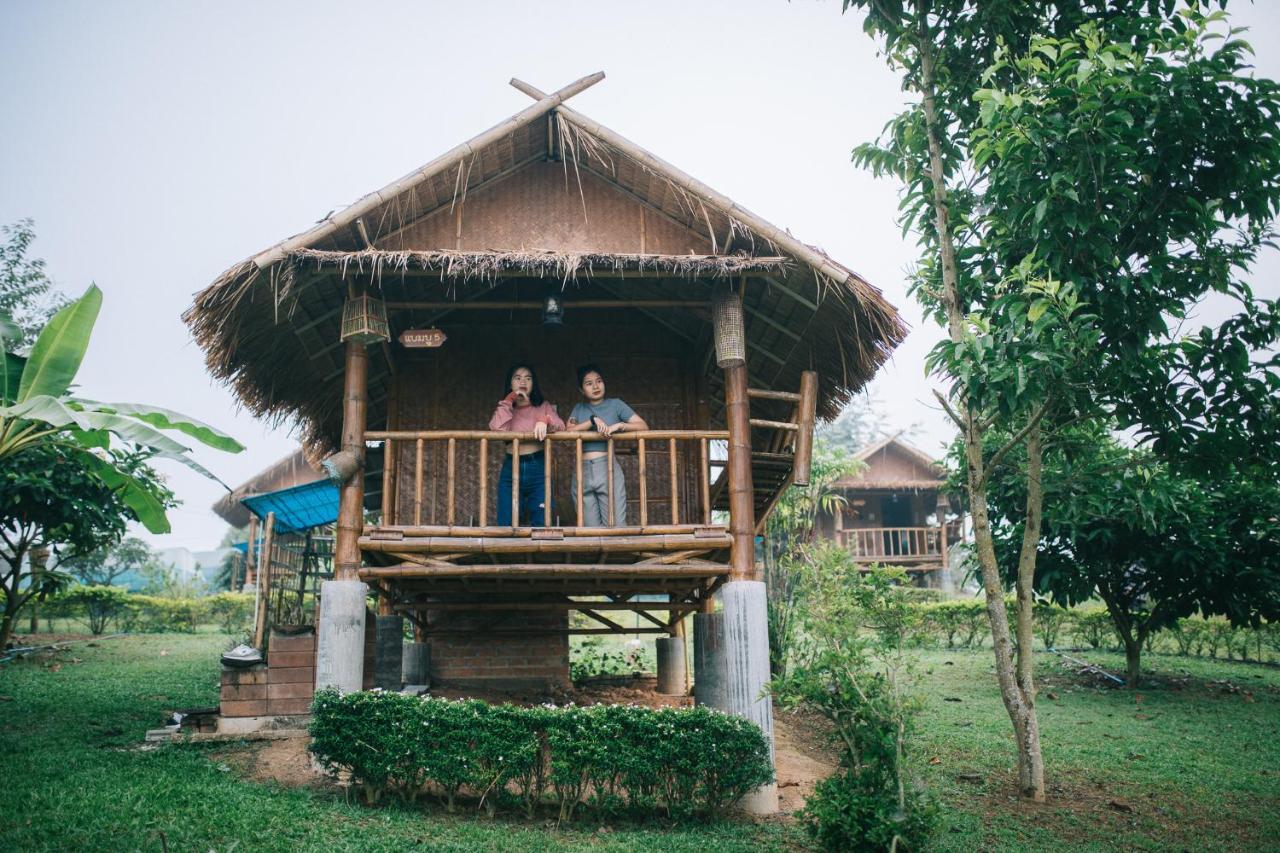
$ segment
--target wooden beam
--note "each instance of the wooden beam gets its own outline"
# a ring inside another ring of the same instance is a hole
[[[386,567],[364,567],[359,570],[360,577],[370,578],[458,578],[481,579],[495,578],[538,579],[592,578],[685,578],[710,577],[728,573],[729,567],[722,564],[681,564],[650,566],[639,566],[624,564],[583,564],[567,563],[549,564],[532,563],[528,564],[493,564],[430,566],[414,564]]]
[[[430,310],[453,311],[476,310],[543,310],[543,301],[517,301],[435,302],[387,302],[387,310]],[[590,309],[691,308],[706,309],[711,305],[707,300],[645,299],[631,300],[623,297],[615,300],[577,300],[566,298],[563,305],[571,310]]]

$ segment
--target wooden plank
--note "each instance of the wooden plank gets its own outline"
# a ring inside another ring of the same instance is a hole
[[[664,611],[674,609],[686,612],[696,611],[698,605],[689,603],[674,604],[663,601],[648,602],[608,601],[534,601],[504,602],[487,599],[472,600],[420,601],[398,604],[393,608],[398,611],[412,610],[511,611],[569,611],[589,609],[595,610],[643,612],[648,605],[653,604],[651,609]]]
[[[478,464],[479,490],[478,523],[482,526],[487,525],[488,503],[488,484],[487,480],[488,464],[487,455],[488,439],[480,439],[479,444]]]
[[[606,464],[607,470],[606,474],[607,480],[607,495],[608,509],[607,516],[608,526],[613,528],[617,523],[614,502],[614,462],[615,458],[614,451],[614,444],[612,440],[607,440],[607,460]]]
[[[700,563],[659,565],[548,563],[454,565],[420,565],[416,563],[379,567],[365,567],[360,570],[361,577],[374,578],[507,578],[548,579],[598,577],[603,579],[621,577],[650,578],[685,578],[712,577],[729,573],[729,566],[722,564]]]
[[[710,525],[712,518],[712,507],[710,495],[710,475],[709,442],[704,437],[700,442],[700,472],[699,476],[702,511],[702,518],[704,525]]]
[[[451,526],[455,523],[456,509],[456,439],[449,438],[447,446],[446,481],[447,495],[446,512],[447,524]]]
[[[471,526],[424,525],[416,526],[405,525],[391,528],[379,526],[371,527],[366,530],[366,538],[373,540],[383,539],[398,543],[408,538],[445,537],[473,538],[478,537],[529,538],[542,528],[529,527]],[[716,537],[727,533],[726,525],[678,524],[652,524],[645,526],[632,526],[608,528],[558,528],[564,537],[592,536],[597,537],[693,535]]]

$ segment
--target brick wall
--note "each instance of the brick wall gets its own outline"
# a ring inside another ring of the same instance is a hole
[[[521,628],[562,630],[567,627],[567,614],[563,612],[486,611],[473,614],[453,612],[431,614],[432,622],[441,626],[441,633],[433,634],[430,643],[431,675],[433,684],[461,687],[473,686],[501,689],[544,689],[569,685],[569,648],[567,635],[504,633],[460,633],[471,629],[500,627],[504,631]]]
[[[315,634],[285,635],[272,632],[269,642],[268,663],[245,669],[223,667],[221,681],[220,714],[225,717],[243,717],[306,714],[309,710],[314,691],[315,675]]]

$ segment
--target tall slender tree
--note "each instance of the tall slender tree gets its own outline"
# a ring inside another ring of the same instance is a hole
[[[1019,788],[1030,799],[1045,798],[1033,670],[1033,589],[1043,507],[1043,444],[1063,425],[1114,415],[1165,451],[1238,445],[1270,420],[1264,417],[1224,422],[1213,414],[1230,408],[1273,410],[1274,367],[1243,359],[1221,337],[1232,328],[1256,348],[1276,339],[1275,305],[1256,302],[1239,277],[1265,240],[1275,211],[1280,164],[1274,132],[1278,105],[1274,84],[1248,76],[1244,47],[1232,38],[1209,50],[1206,28],[1221,22],[1194,1],[1039,2],[939,0],[846,0],[845,7],[866,11],[865,29],[874,36],[916,100],[889,124],[880,142],[856,149],[855,161],[904,181],[903,224],[918,235],[922,252],[913,291],[946,332],[927,364],[948,386],[937,398],[960,431],[968,493],[1001,693],[1016,734]],[[1024,521],[1013,578],[1017,604],[1010,630],[988,508],[989,480],[1015,450],[1025,459]],[[1242,308],[1222,329],[1206,331],[1198,347],[1178,339],[1168,325],[1210,290],[1234,294]],[[1008,436],[996,447],[986,441],[990,433]]]

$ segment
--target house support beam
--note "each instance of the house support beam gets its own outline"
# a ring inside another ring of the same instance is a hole
[[[726,583],[717,594],[724,607],[718,615],[724,661],[722,685],[716,698],[721,702],[720,710],[746,718],[760,727],[769,745],[771,764],[775,766],[772,709],[770,697],[764,689],[770,678],[765,584],[761,581],[739,580]],[[751,814],[772,814],[778,811],[777,782],[772,782],[749,793],[739,805]]]
[[[375,633],[374,681],[374,686],[386,690],[399,690],[402,686],[402,674],[404,659],[404,617],[397,615],[381,615],[376,616]]]
[[[346,343],[344,381],[342,450],[353,452],[361,462],[355,472],[342,484],[334,548],[334,580],[322,583],[317,645],[316,688],[334,687],[343,692],[359,691],[362,687],[367,585],[358,579],[361,557],[358,542],[363,526],[364,458],[364,436],[366,423],[368,358],[365,345],[350,341]]]

